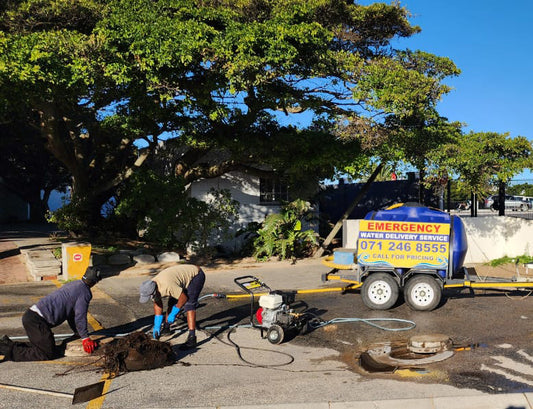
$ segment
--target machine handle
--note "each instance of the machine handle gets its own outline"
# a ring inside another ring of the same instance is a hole
[[[244,276],[236,277],[234,280],[235,283],[246,292],[253,295],[253,290],[262,288],[270,291],[270,287],[261,281],[261,280],[254,276],[248,275]]]

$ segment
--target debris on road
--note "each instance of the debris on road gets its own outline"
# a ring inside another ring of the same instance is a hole
[[[151,339],[149,336],[142,332],[134,332],[123,338],[113,340],[104,346],[104,365],[105,371],[116,376],[120,373],[125,372],[155,369],[174,364],[177,359],[170,344],[171,343]]]

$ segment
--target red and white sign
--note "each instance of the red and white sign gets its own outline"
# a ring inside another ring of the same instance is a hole
[[[80,253],[77,253],[73,254],[73,261],[78,262],[82,261],[83,259],[83,255]]]

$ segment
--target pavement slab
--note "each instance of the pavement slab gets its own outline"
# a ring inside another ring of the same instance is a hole
[[[5,284],[25,282],[29,281],[29,277],[26,266],[23,260],[23,258],[19,249],[15,242],[8,240],[0,240],[0,284]]]

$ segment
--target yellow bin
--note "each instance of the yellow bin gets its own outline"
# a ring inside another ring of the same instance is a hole
[[[62,243],[62,256],[63,278],[66,280],[81,279],[87,268],[90,264],[91,248],[91,243]]]

